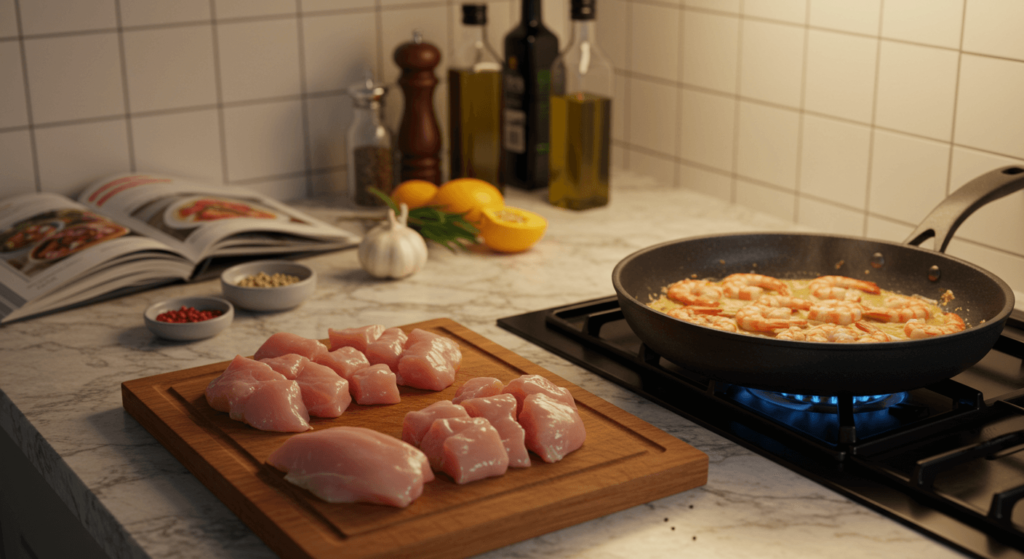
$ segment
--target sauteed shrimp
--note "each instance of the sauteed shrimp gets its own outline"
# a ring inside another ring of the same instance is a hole
[[[858,303],[851,301],[824,300],[811,305],[807,317],[811,320],[832,323],[842,325],[847,325],[855,322],[861,320],[863,312],[863,307]]]
[[[722,287],[727,297],[746,300],[757,300],[765,290],[775,291],[780,295],[789,295],[789,289],[787,285],[776,278],[760,274],[744,273],[737,273],[728,276],[722,280]]]
[[[834,299],[858,302],[862,299],[859,291],[872,294],[880,294],[880,288],[873,282],[855,279],[843,276],[821,276],[811,281],[809,285],[811,295],[820,299]]]
[[[697,305],[712,306],[716,305],[718,300],[722,298],[723,292],[722,287],[718,286],[707,280],[698,280],[686,279],[673,284],[668,288],[667,295],[670,299],[685,305]]]
[[[931,311],[927,302],[917,298],[896,295],[885,298],[885,307],[872,307],[865,310],[864,315],[875,320],[886,322],[906,322],[912,319],[928,319],[931,315]]]
[[[738,332],[737,322],[727,317],[717,315],[720,309],[684,307],[667,311],[669,315],[684,321],[720,330],[731,332]]]
[[[744,330],[760,332],[768,332],[789,328],[793,326],[802,326],[807,324],[807,320],[792,317],[793,310],[787,307],[772,307],[758,303],[754,303],[741,308],[735,315],[736,323]]]
[[[904,328],[905,334],[911,339],[921,339],[955,333],[964,330],[966,326],[962,318],[958,315],[954,313],[945,313],[946,323],[940,326],[926,324],[922,319],[912,319],[907,322]]]

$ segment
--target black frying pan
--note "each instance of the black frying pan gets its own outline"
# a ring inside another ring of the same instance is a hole
[[[611,277],[627,323],[646,346],[673,363],[719,381],[763,390],[816,395],[865,395],[886,394],[917,388],[952,377],[979,361],[995,344],[1014,305],[1013,291],[1003,280],[977,266],[942,253],[956,229],[977,207],[1024,188],[1024,168],[1006,167],[979,176],[942,202],[912,234],[905,244],[831,235],[795,234],[740,234],[691,238],[648,247],[629,256],[617,265]],[[786,341],[726,332],[678,320],[646,306],[665,286],[688,277],[719,279],[729,274],[753,272],[781,278],[812,278],[821,275],[843,275],[875,282],[885,289],[937,299],[948,289],[957,297],[945,308],[959,314],[970,326],[960,333],[922,340],[864,344],[842,344]],[[913,247],[933,235],[939,252]]]

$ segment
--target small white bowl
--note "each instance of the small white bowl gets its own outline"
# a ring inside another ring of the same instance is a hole
[[[144,313],[144,320],[147,328],[159,337],[172,340],[197,340],[212,337],[227,328],[232,322],[234,315],[234,308],[229,302],[217,297],[185,297],[166,300],[151,305]],[[220,316],[200,322],[182,323],[173,323],[158,321],[157,316],[163,312],[180,310],[182,306],[194,308],[201,311],[206,310],[219,310],[223,312]]]
[[[316,288],[317,276],[313,269],[300,263],[281,260],[261,260],[238,265],[230,268],[223,272],[220,278],[223,295],[238,307],[249,310],[266,312],[287,310],[296,307],[313,294]],[[236,284],[246,277],[258,274],[260,271],[272,276],[277,273],[297,276],[301,281],[288,285],[279,287],[241,287]]]

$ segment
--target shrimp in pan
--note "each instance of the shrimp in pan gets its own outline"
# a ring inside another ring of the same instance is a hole
[[[736,322],[727,317],[719,315],[721,309],[710,307],[683,307],[668,311],[667,314],[674,317],[687,322],[720,330],[731,332],[738,332],[738,328]]]
[[[735,315],[736,322],[743,330],[759,332],[771,332],[796,326],[806,326],[808,322],[804,319],[792,317],[792,309],[785,307],[772,307],[758,303],[752,303],[738,310]]]
[[[859,302],[861,297],[858,291],[873,294],[881,293],[879,286],[873,282],[841,276],[820,276],[810,282],[809,287],[812,295],[820,299],[832,299]]]
[[[932,315],[929,306],[925,301],[917,298],[895,295],[885,298],[885,307],[870,307],[865,310],[864,316],[883,322],[906,322],[912,319],[920,319],[927,320]]]
[[[966,328],[964,321],[960,316],[954,313],[945,313],[946,321],[944,325],[929,325],[920,319],[912,319],[907,322],[904,328],[904,332],[911,340],[921,339],[960,332]]]
[[[848,325],[861,320],[863,313],[863,307],[858,303],[851,301],[839,300],[824,300],[811,305],[806,318],[815,321],[825,322],[843,325]]]
[[[775,291],[780,295],[788,296],[790,294],[788,286],[783,282],[773,277],[759,274],[743,273],[736,273],[725,277],[721,282],[725,296],[733,299],[750,300],[756,300],[767,290]]]
[[[701,280],[685,279],[672,284],[668,287],[667,294],[668,298],[676,302],[686,305],[717,306],[718,302],[723,297],[723,291],[721,287],[707,280]]]

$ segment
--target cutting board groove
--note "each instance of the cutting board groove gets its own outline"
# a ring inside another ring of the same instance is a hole
[[[267,456],[292,434],[261,432],[210,408],[204,397],[205,386],[228,366],[227,361],[125,382],[122,386],[123,407],[281,557],[318,558],[343,556],[347,559],[392,556],[457,557],[472,555],[534,537],[705,484],[707,479],[707,455],[451,320],[437,319],[402,327],[408,332],[416,327],[451,337],[459,343],[464,361],[454,384],[443,391],[431,392],[401,387],[402,403],[390,406],[351,406],[339,419],[313,419],[314,430],[339,425],[365,426],[399,438],[404,414],[452,396],[468,378],[484,376],[509,381],[524,374],[539,374],[572,392],[588,432],[585,445],[556,464],[547,464],[531,453],[532,467],[509,470],[506,475],[459,486],[443,473],[426,486],[422,496],[405,509],[363,504],[329,504],[284,481],[282,473],[264,463]]]

